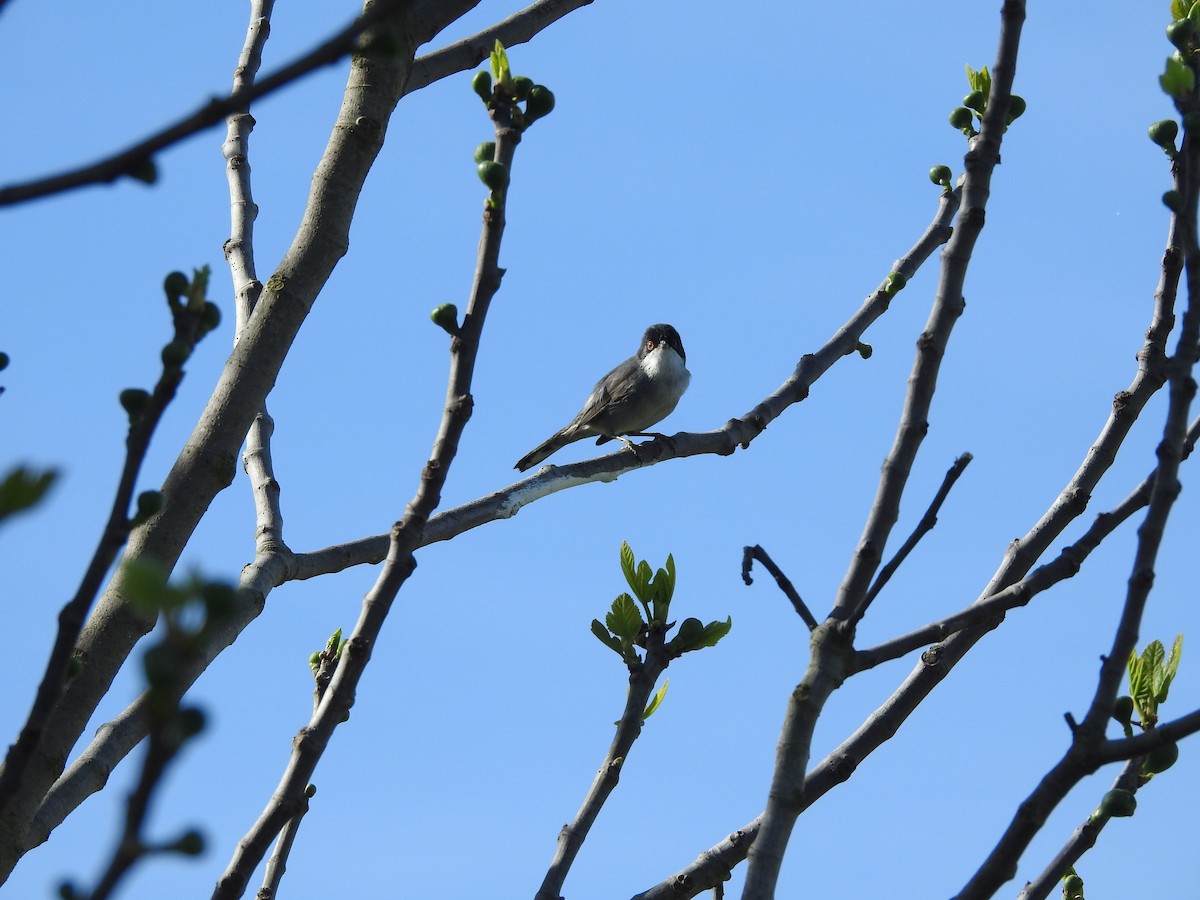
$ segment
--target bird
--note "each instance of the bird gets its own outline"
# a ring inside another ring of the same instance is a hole
[[[686,355],[680,336],[672,325],[660,323],[646,329],[636,354],[618,365],[597,382],[582,409],[569,424],[533,449],[516,463],[515,469],[524,472],[566,445],[587,437],[597,436],[597,446],[613,439],[620,440],[633,451],[633,445],[622,435],[653,436],[644,430],[663,419],[673,411],[689,384],[690,374],[686,367]]]

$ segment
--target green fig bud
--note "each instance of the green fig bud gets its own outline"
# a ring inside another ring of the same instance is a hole
[[[306,798],[311,799],[314,797],[317,791],[316,786],[310,783],[305,786],[304,794]]]
[[[198,830],[189,830],[174,842],[168,849],[186,856],[199,856],[205,851],[205,841],[203,836]]]
[[[887,276],[886,283],[884,290],[887,294],[892,295],[896,294],[906,286],[907,281],[906,276],[898,272],[892,272]]]
[[[474,155],[474,161],[478,164],[494,160],[496,146],[495,142],[488,141],[481,143],[475,148]]]
[[[161,510],[163,504],[163,500],[161,492],[154,490],[149,490],[140,493],[137,498],[137,520],[144,521],[157,513]]]
[[[459,331],[459,327],[457,319],[458,313],[456,305],[452,303],[448,303],[435,308],[430,315],[432,321],[452,336],[456,335]]]
[[[1143,773],[1151,775],[1160,773],[1168,769],[1177,762],[1179,755],[1179,749],[1177,743],[1168,743],[1152,750],[1144,759],[1142,769]]]
[[[213,330],[220,324],[221,315],[219,307],[210,301],[206,301],[201,316],[201,323],[204,334]]]
[[[1114,789],[1107,792],[1103,797],[1097,811],[1101,816],[1120,817],[1128,817],[1133,815],[1137,806],[1136,798],[1130,791],[1121,789]]]
[[[1063,878],[1063,894],[1064,900],[1082,900],[1084,883],[1082,878],[1077,874],[1072,872]]]
[[[1125,725],[1130,724],[1134,710],[1134,702],[1131,696],[1125,695],[1116,698],[1111,715],[1111,717],[1119,723]]]
[[[490,74],[486,71],[480,71],[473,76],[472,84],[472,88],[477,95],[486,103],[490,102],[492,98],[492,79]]]
[[[10,363],[10,358],[8,354],[4,352],[0,352],[0,371],[6,369]]]
[[[199,734],[206,727],[206,716],[203,710],[194,706],[179,707],[178,722],[181,735],[186,739]]]
[[[1018,118],[1023,115],[1027,108],[1027,104],[1024,98],[1019,95],[1014,94],[1010,96],[1010,104],[1006,124],[1010,124]]]
[[[164,346],[161,354],[161,358],[164,366],[173,368],[181,366],[187,359],[190,354],[191,349],[188,344],[182,341],[173,341]]]
[[[1151,140],[1165,150],[1174,150],[1176,139],[1178,135],[1178,123],[1172,119],[1165,119],[1156,122],[1149,126],[1148,133]]]
[[[547,115],[554,109],[555,101],[553,93],[543,85],[534,85],[530,91],[526,105],[525,114],[526,125],[530,124],[534,121]]]
[[[173,303],[177,302],[188,290],[189,286],[189,281],[185,274],[179,271],[175,271],[168,274],[164,281],[164,290],[169,301]]]
[[[119,396],[119,402],[133,421],[140,417],[147,407],[150,400],[150,395],[146,390],[135,388],[122,390]]]
[[[1190,40],[1196,33],[1196,24],[1189,18],[1183,18],[1168,25],[1166,30],[1167,38],[1178,50],[1186,52]]]
[[[507,184],[508,180],[508,170],[503,164],[491,161],[478,163],[477,170],[480,179],[491,191],[502,191]]]
[[[933,167],[929,171],[929,177],[932,183],[943,187],[949,189],[952,176],[952,171],[947,165],[938,165]]]
[[[987,98],[985,94],[982,90],[973,90],[962,100],[962,105],[978,113],[982,116],[985,110]]]
[[[1179,191],[1172,190],[1164,193],[1162,199],[1165,206],[1174,212],[1179,212],[1182,206],[1183,198]]]
[[[873,354],[873,349],[872,345],[861,342],[856,343],[856,350],[864,360],[869,359]]]
[[[534,82],[530,78],[522,76],[515,76],[512,80],[512,95],[514,100],[519,101],[523,101],[527,99],[531,90],[534,86]]]
[[[973,115],[971,110],[961,106],[952,110],[948,120],[952,126],[965,132],[972,129]]]

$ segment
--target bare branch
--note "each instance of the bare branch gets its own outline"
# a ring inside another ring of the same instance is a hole
[[[950,490],[973,458],[970,453],[965,453],[958,457],[947,472],[940,487],[927,510],[912,533],[892,559],[882,567],[874,582],[866,595],[866,603],[870,604],[922,538],[926,534],[935,526],[938,513]]]
[[[789,579],[784,574],[760,545],[744,547],[742,570],[742,578],[746,585],[752,585],[751,569],[753,560],[757,559],[775,579],[779,587],[792,604],[794,609],[811,631],[815,630],[818,624]]]

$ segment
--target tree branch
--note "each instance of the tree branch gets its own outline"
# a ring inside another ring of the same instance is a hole
[[[229,115],[248,109],[250,103],[274,92],[323,67],[333,64],[353,52],[361,35],[405,5],[403,0],[377,0],[351,23],[303,55],[264,78],[219,98],[212,98],[196,110],[146,138],[97,161],[72,170],[0,188],[0,206],[12,205],[89,185],[108,183],[136,172],[160,152],[224,120]],[[479,33],[426,56],[415,63],[406,94],[453,74],[473,67],[486,58],[498,37],[507,47],[526,42],[554,22],[593,0],[540,0],[524,10]]]
[[[811,632],[817,628],[818,623],[803,601],[791,582],[760,545],[744,547],[742,570],[743,582],[748,586],[752,584],[751,569],[753,560],[757,559],[775,579],[779,587],[792,604],[794,608]]]
[[[912,533],[892,559],[884,565],[866,595],[866,604],[871,603],[922,538],[926,534],[936,525],[938,513],[950,490],[973,458],[970,453],[965,453],[958,457],[947,472],[940,487],[927,510]]]

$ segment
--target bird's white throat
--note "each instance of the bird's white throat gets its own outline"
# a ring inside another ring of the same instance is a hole
[[[658,382],[669,388],[672,393],[682,394],[690,380],[690,374],[686,368],[684,361],[674,349],[664,343],[655,348],[641,360],[642,368],[653,381]]]

